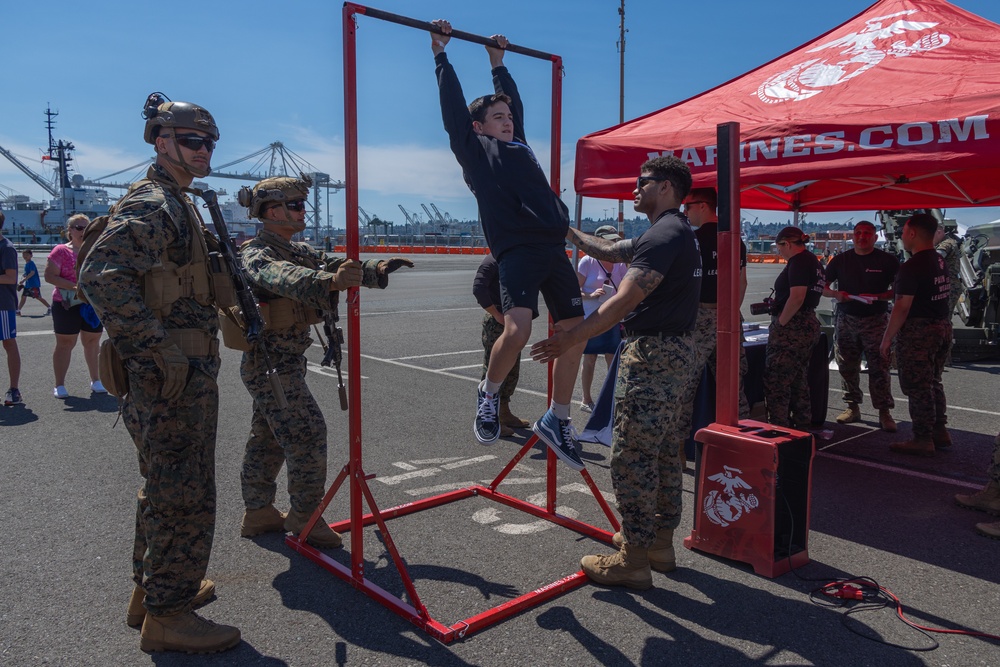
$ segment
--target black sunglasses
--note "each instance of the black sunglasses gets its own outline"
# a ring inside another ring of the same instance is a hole
[[[298,212],[299,211],[306,211],[306,204],[304,200],[297,200],[295,201],[287,202],[285,205],[289,210]]]
[[[86,227],[85,225],[73,225],[71,228],[78,231],[83,231],[87,228]]]
[[[669,179],[646,176],[641,176],[637,178],[636,184],[637,188],[641,190],[647,183],[652,182],[663,182]]]
[[[697,200],[695,201],[685,202],[682,204],[685,208],[698,204],[707,204],[707,202],[702,200]]]
[[[189,134],[173,134],[172,137],[176,140],[178,144],[193,151],[198,151],[204,146],[208,152],[212,152],[216,144],[215,140],[209,137],[203,137],[199,135]]]

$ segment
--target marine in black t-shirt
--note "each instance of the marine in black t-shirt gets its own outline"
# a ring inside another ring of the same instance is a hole
[[[693,329],[697,315],[702,273],[701,257],[694,232],[677,208],[663,212],[643,234],[634,240],[634,256],[630,264],[630,270],[644,270],[662,273],[664,279],[622,321],[628,335],[665,333],[671,335],[681,335]]]
[[[700,302],[708,304],[716,304],[718,300],[718,222],[705,222],[695,230],[701,253],[702,263],[702,276]],[[747,264],[747,249],[745,244],[741,239],[740,244],[740,270],[745,269]]]
[[[808,288],[805,299],[800,310],[813,310],[819,303],[825,284],[825,276],[823,268],[818,258],[811,252],[807,250],[798,253],[788,259],[785,269],[779,275],[774,284],[774,296],[775,302],[771,309],[773,314],[780,314],[790,296],[790,291],[792,287],[804,286]]]
[[[919,251],[901,266],[896,279],[895,288],[896,296],[913,296],[913,300],[906,320],[915,318],[949,319],[949,305],[950,285],[948,271],[944,259],[933,249]]]
[[[870,294],[882,294],[889,290],[899,268],[899,260],[894,256],[877,248],[870,253],[862,255],[853,250],[846,251],[833,257],[827,266],[825,276],[827,287],[836,282],[839,290],[853,295]],[[879,300],[869,304],[854,300],[838,302],[838,311],[850,315],[862,317],[885,313],[888,307],[888,301]]]

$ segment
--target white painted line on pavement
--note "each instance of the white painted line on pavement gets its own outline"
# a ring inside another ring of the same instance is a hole
[[[392,465],[401,469],[409,471],[417,470],[417,467],[404,462],[393,462]]]
[[[477,306],[475,307],[447,308],[441,309],[428,309],[383,311],[365,312],[361,313],[361,317],[387,315],[410,314],[439,313],[437,312],[454,312],[472,310],[483,310]]]
[[[477,353],[481,354],[483,352],[482,348],[475,350],[469,350],[421,355],[407,356],[390,359],[387,361],[397,361],[418,359],[448,356],[452,356]]]
[[[498,457],[494,455],[484,455],[482,456],[476,457],[463,460],[452,463],[441,465],[441,468],[449,470],[474,464],[493,460]]]
[[[935,475],[884,464],[849,457],[825,452],[821,452],[816,455],[842,462],[913,477],[978,490],[982,488],[982,485],[963,481],[943,476]]]
[[[427,487],[424,487],[416,489],[406,490],[405,493],[412,496],[428,496],[432,495],[469,487],[477,483],[469,480],[469,482],[464,482]]]
[[[387,485],[394,485],[412,478],[425,477],[432,476],[442,471],[438,468],[428,468],[426,469],[418,470],[393,476],[380,477],[376,477],[375,480]]]
[[[446,457],[444,458],[436,458],[416,460],[411,461],[412,464],[417,465],[437,465],[442,463],[446,463],[459,460],[463,457]]]
[[[433,369],[413,364],[403,363],[399,361],[391,359],[385,359],[369,355],[361,354],[362,358],[381,362],[406,368],[430,373],[467,381],[479,384],[481,380],[475,377],[471,377],[437,369]],[[531,395],[546,398],[546,393],[526,389],[518,388],[518,393]]]

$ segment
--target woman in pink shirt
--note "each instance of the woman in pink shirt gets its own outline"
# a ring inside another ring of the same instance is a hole
[[[72,352],[79,338],[82,342],[85,358],[90,376],[90,388],[93,393],[108,393],[99,379],[98,368],[99,345],[103,330],[92,309],[87,313],[83,312],[84,304],[75,301],[76,279],[76,254],[82,244],[84,231],[89,221],[86,215],[78,214],[70,217],[67,223],[68,243],[58,245],[49,253],[45,273],[45,281],[55,286],[53,293],[52,316],[56,342],[53,358],[55,381],[53,396],[63,400],[70,395],[65,386],[65,380],[71,359]]]

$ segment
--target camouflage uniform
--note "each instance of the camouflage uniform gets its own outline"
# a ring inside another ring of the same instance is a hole
[[[951,321],[917,317],[906,319],[895,339],[895,349],[900,387],[909,400],[909,413],[911,418],[914,440],[922,439],[931,440],[935,426],[942,429],[947,422],[946,411],[946,401],[942,380],[943,370],[952,345],[952,326]]]
[[[868,361],[868,381],[873,407],[879,410],[885,410],[894,408],[894,401],[891,391],[890,366],[889,361],[882,357],[879,348],[889,320],[889,313],[884,313],[867,316],[859,316],[838,312],[836,318],[835,338],[836,336],[835,356],[842,379],[842,386],[845,393],[844,400],[849,404],[862,404],[863,395],[860,385],[860,369],[863,352]]]
[[[178,299],[160,321],[144,302],[144,278],[165,253],[170,261],[182,266],[192,260],[195,229],[204,230],[199,214],[171,176],[155,163],[146,174],[152,182],[134,188],[116,205],[116,211],[81,267],[79,284],[94,307],[127,368],[130,387],[122,408],[123,420],[137,448],[139,467],[144,483],[138,494],[133,561],[133,580],[146,591],[146,609],[156,616],[188,611],[208,567],[215,525],[215,444],[218,409],[218,387],[216,383],[219,365],[217,340],[207,356],[189,357],[188,383],[180,396],[170,401],[160,396],[165,379],[153,356],[154,348],[169,344],[168,329],[200,332],[214,342],[218,331],[217,309],[212,302],[202,303],[190,296]]]
[[[961,242],[954,234],[949,232],[941,242],[934,248],[944,259],[950,282],[949,307],[949,319],[955,312],[955,308],[962,292],[962,285],[960,269]]]
[[[504,325],[500,323],[490,314],[486,313],[483,320],[482,331],[482,342],[484,350],[484,358],[481,379],[485,379],[493,346],[504,330]],[[501,403],[509,402],[519,381],[520,359],[514,364],[504,380],[499,393]]]
[[[695,332],[696,342],[699,348],[700,353],[707,354],[706,362],[712,377],[717,378],[717,357],[718,341],[717,322],[718,310],[700,306]],[[740,333],[739,358],[739,417],[742,419],[749,418],[750,408],[744,387],[744,377],[748,371],[748,363],[745,349],[742,344],[744,340],[742,329]]]
[[[782,426],[792,426],[791,415],[800,423],[811,421],[811,408],[808,378],[808,361],[820,336],[820,324],[812,309],[800,309],[784,327],[778,324],[777,317],[773,317],[769,328],[764,375],[764,387],[770,424]]]
[[[273,504],[276,492],[275,482],[283,462],[288,464],[287,479],[291,508],[297,512],[312,512],[318,505],[325,491],[327,464],[327,431],[325,419],[306,383],[306,361],[304,353],[312,344],[309,325],[302,323],[279,329],[265,329],[264,338],[271,359],[277,370],[288,405],[284,410],[278,408],[267,375],[268,369],[258,348],[244,353],[241,365],[241,378],[254,400],[251,430],[246,446],[241,475],[242,494],[247,510],[257,510]],[[271,231],[264,230],[242,247],[240,257],[256,297],[263,305],[276,298],[287,298],[303,304],[306,308],[328,310],[331,306],[331,287],[336,269],[344,260],[325,261],[323,254],[305,243],[288,241]],[[364,275],[363,286],[385,288],[386,278],[377,274],[378,260],[368,260],[363,264]]]
[[[652,545],[658,530],[678,527],[682,505],[682,471],[679,454],[687,435],[681,424],[681,401],[692,385],[697,386],[696,363],[698,355],[693,334],[682,336],[631,336],[626,339],[621,354],[615,388],[615,404],[612,435],[611,475],[619,511],[622,516],[622,530],[626,543],[644,548]]]

